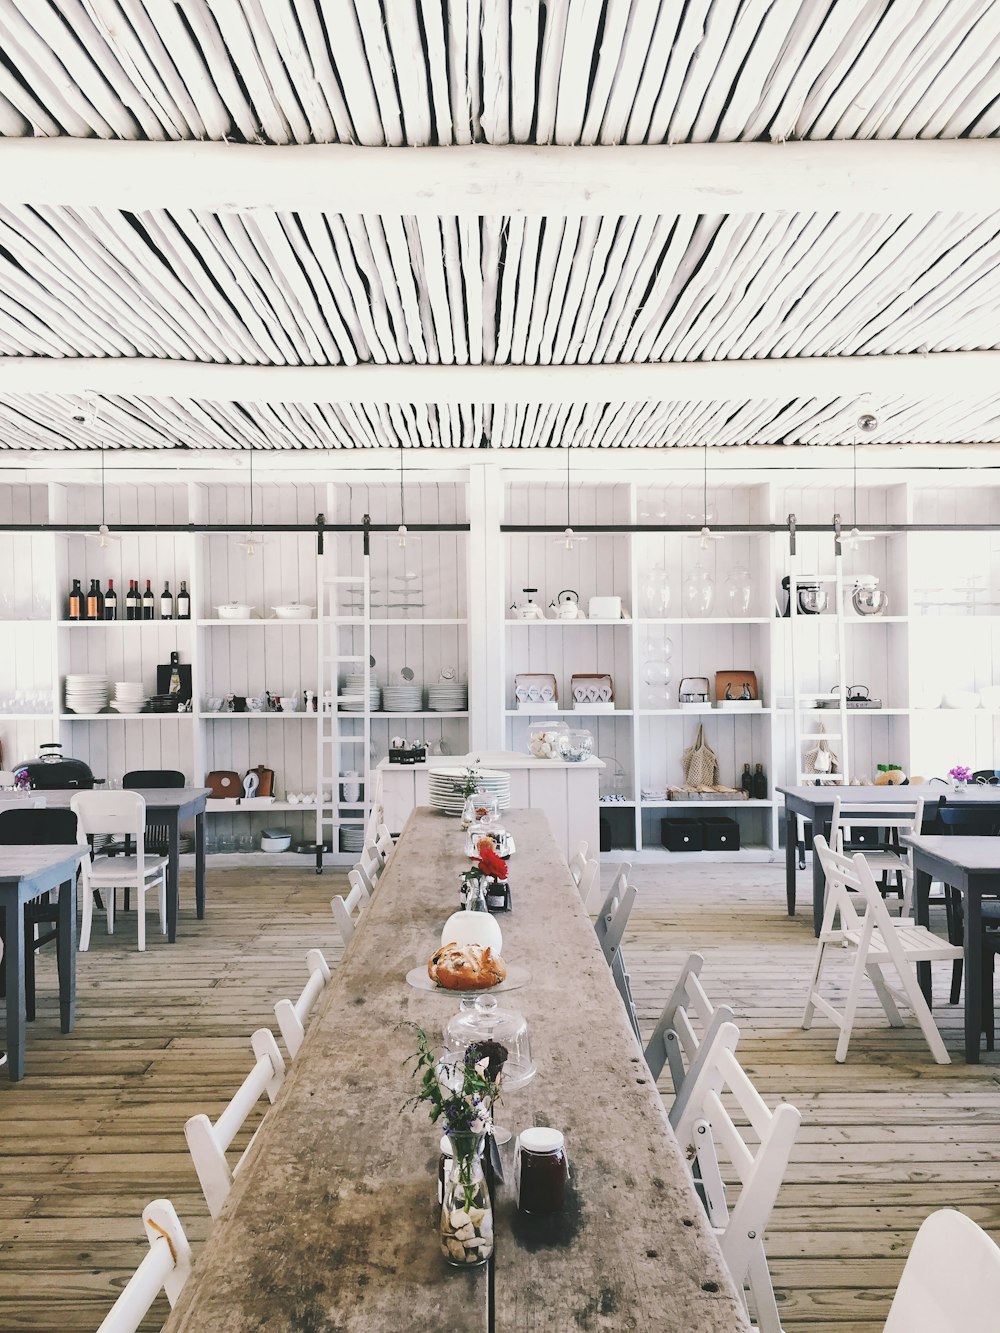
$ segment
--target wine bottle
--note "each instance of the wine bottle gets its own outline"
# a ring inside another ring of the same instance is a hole
[[[749,800],[753,795],[753,777],[749,762],[745,762],[741,778],[741,788]]]
[[[176,599],[176,618],[179,620],[189,620],[191,617],[191,608],[190,597],[186,585],[186,581],[182,580],[180,585],[180,589]]]
[[[181,685],[179,670],[179,651],[171,651],[170,656],[170,672],[168,690],[168,695],[176,695],[180,693]]]
[[[147,579],[145,592],[142,594],[141,603],[141,617],[143,621],[151,621],[154,619],[155,599],[151,589],[151,581]]]
[[[73,578],[68,600],[67,619],[71,621],[79,621],[85,618],[84,596],[79,579]]]
[[[103,619],[104,605],[104,599],[97,579],[93,578],[85,600],[85,619],[89,621],[98,621]]]
[[[129,588],[125,601],[125,617],[127,621],[134,621],[139,619],[139,600],[136,582],[134,579],[130,579]]]
[[[755,767],[752,784],[752,795],[754,799],[767,799],[767,779],[763,769],[762,764],[758,763]]]
[[[172,620],[174,617],[174,600],[169,589],[169,583],[165,582],[164,590],[160,597],[160,620]]]
[[[104,596],[104,619],[107,621],[116,621],[118,617],[118,600],[117,595],[114,589],[113,580],[109,578],[107,591]]]

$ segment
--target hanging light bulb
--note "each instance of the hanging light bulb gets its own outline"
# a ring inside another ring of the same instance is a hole
[[[106,523],[105,456],[103,441],[100,448],[101,466],[101,505],[102,511],[101,522],[96,532],[86,534],[86,539],[105,549],[121,540],[120,536],[113,534]],[[95,407],[94,420],[91,424],[96,424],[96,405]]]
[[[399,488],[400,492],[400,523],[396,531],[398,548],[406,548],[409,543],[418,542],[418,538],[410,534],[405,523],[404,482],[404,447],[401,440],[400,447]]]
[[[577,543],[587,542],[587,536],[575,533],[571,525],[570,514],[570,446],[566,445],[566,527],[563,533],[555,539],[555,543],[567,551],[572,551]]]
[[[708,550],[712,541],[720,541],[724,539],[724,534],[713,534],[709,525],[709,513],[707,491],[707,448],[707,441],[702,445],[703,459],[703,524],[698,535],[699,539],[699,546],[701,550]]]
[[[236,541],[235,545],[245,553],[248,558],[252,558],[265,543],[263,536],[254,532],[253,527],[254,512],[253,505],[253,490],[254,480],[253,473],[254,451],[252,443],[249,447],[250,458],[249,469],[249,525],[247,533]]]
[[[877,533],[862,533],[857,526],[858,501],[857,468],[857,454],[858,438],[855,432],[852,449],[853,489],[853,527],[842,539],[841,545],[854,550],[860,543],[873,540]],[[879,424],[876,416],[868,411],[860,415],[856,423],[856,432],[870,434],[876,430]]]

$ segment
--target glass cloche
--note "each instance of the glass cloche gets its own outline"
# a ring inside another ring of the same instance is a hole
[[[502,1063],[501,1091],[509,1091],[522,1086],[532,1079],[536,1071],[531,1054],[528,1026],[524,1016],[517,1011],[500,1008],[495,995],[481,994],[462,998],[460,1009],[447,1023],[444,1033],[446,1049],[463,1058],[469,1046],[476,1043],[483,1045],[482,1055]]]

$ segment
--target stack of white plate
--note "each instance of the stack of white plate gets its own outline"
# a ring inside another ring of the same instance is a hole
[[[364,835],[365,831],[363,825],[344,825],[339,829],[340,851],[345,852],[361,852],[364,847]]]
[[[343,694],[359,700],[364,691],[365,676],[362,672],[347,675]],[[371,677],[369,687],[369,711],[379,711],[381,707],[381,692],[373,676]],[[344,711],[360,712],[365,710],[361,701],[341,703],[340,707]]]
[[[111,708],[120,714],[130,714],[139,713],[142,709],[147,697],[144,686],[141,682],[114,682],[113,695],[110,704]]]
[[[85,674],[71,674],[66,677],[65,699],[67,711],[79,714],[94,714],[103,710],[108,705],[109,681],[107,675]]]
[[[457,712],[466,711],[468,704],[468,697],[467,686],[454,682],[442,682],[427,687],[427,707],[429,711],[444,712]]]
[[[467,783],[468,771],[466,767],[444,767],[428,770],[429,802],[431,806],[450,814],[461,815],[464,805],[463,789]],[[485,790],[497,798],[500,809],[510,808],[510,773],[488,769],[479,769],[476,776],[477,789]]]
[[[382,710],[389,713],[399,713],[418,712],[422,710],[423,692],[422,686],[411,684],[395,684],[384,686],[382,690]]]

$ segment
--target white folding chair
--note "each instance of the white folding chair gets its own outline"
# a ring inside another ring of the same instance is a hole
[[[203,1112],[192,1116],[185,1125],[185,1135],[198,1177],[212,1218],[218,1217],[232,1184],[255,1140],[257,1130],[232,1168],[226,1156],[227,1151],[262,1095],[266,1093],[270,1102],[274,1102],[284,1079],[285,1065],[272,1032],[268,1029],[259,1029],[252,1034],[251,1042],[256,1062],[227,1107],[214,1123]]]
[[[587,841],[581,841],[576,851],[568,862],[569,869],[574,881],[579,888],[584,873],[588,864],[587,858],[588,846]]]
[[[309,950],[306,957],[308,980],[297,1000],[293,1002],[287,998],[282,998],[275,1006],[275,1014],[281,1035],[291,1060],[295,1058],[304,1039],[305,1023],[319,996],[330,979],[330,969],[321,950],[316,948]]]
[[[192,1256],[190,1247],[174,1208],[168,1200],[158,1198],[147,1205],[142,1214],[142,1221],[150,1248],[98,1329],[96,1333],[135,1333],[162,1289],[173,1308],[191,1271]]]
[[[733,1021],[733,1010],[727,1005],[714,1006],[701,983],[700,974],[704,961],[703,955],[693,953],[688,957],[644,1051],[646,1062],[654,1079],[658,1080],[665,1065],[669,1068],[674,1097],[669,1116],[672,1125],[676,1125],[688,1100],[699,1071],[709,1057],[722,1025]]]
[[[86,952],[90,945],[95,890],[105,890],[108,933],[113,934],[116,889],[136,889],[138,950],[144,951],[146,946],[145,901],[148,889],[157,888],[161,933],[166,935],[166,879],[168,860],[166,856],[145,854],[146,804],[140,792],[123,790],[103,792],[87,791],[74,793],[70,806],[78,818],[82,836],[108,833],[129,835],[136,851],[133,855],[85,857],[81,864],[82,918],[79,949]]]
[[[850,859],[831,850],[822,836],[814,838],[814,853],[818,855],[826,877],[826,905],[801,1026],[808,1030],[817,1009],[841,1030],[834,1058],[840,1063],[845,1060],[865,974],[869,977],[892,1027],[905,1026],[898,1004],[910,1009],[918,1022],[936,1062],[943,1064],[951,1061],[917,981],[915,963],[952,960],[963,955],[961,946],[952,945],[907,918],[891,918],[865,857],[859,852]],[[820,994],[821,975],[831,947],[854,955],[854,967],[842,1012]],[[889,986],[883,973],[884,967],[895,967],[901,987]],[[864,914],[859,916],[857,905],[863,906]],[[859,898],[853,899],[849,890],[854,890]]]
[[[598,894],[600,890],[600,865],[596,859],[591,858],[586,861],[577,884],[584,907],[591,912],[590,899]]]
[[[641,1036],[629,976],[624,959],[621,942],[637,896],[637,889],[627,881],[631,864],[626,862],[619,866],[601,909],[594,923],[595,931],[626,1009],[630,1024],[637,1038],[641,1043]]]
[[[972,1220],[954,1209],[942,1209],[929,1215],[920,1226],[901,1276],[883,1333],[996,1333],[1000,1300],[1000,1247]]]
[[[680,1150],[691,1155],[699,1170],[699,1186],[711,1224],[718,1237],[724,1258],[738,1290],[749,1287],[759,1333],[782,1333],[763,1240],[801,1120],[799,1110],[784,1102],[771,1112],[734,1055],[740,1032],[734,1023],[722,1024],[710,1054],[692,1082],[691,1093],[675,1127]],[[738,1194],[730,1209],[720,1166],[720,1153],[739,1183]],[[734,1104],[739,1109],[736,1119],[730,1109]]]
[[[873,875],[882,879],[881,892],[886,892],[888,875],[897,875],[901,903],[900,915],[904,917],[911,914],[913,883],[913,874],[909,849],[900,839],[904,833],[920,833],[923,820],[924,798],[895,802],[891,805],[838,795],[833,800],[829,845],[836,852],[843,855],[864,854]]]
[[[347,895],[335,895],[331,900],[331,909],[345,948],[349,943],[357,926],[360,915],[370,896],[360,874],[356,868],[348,873],[348,881],[351,889]]]
[[[376,851],[381,860],[383,868],[387,863],[394,849],[394,841],[386,825],[382,822],[378,827],[375,845]]]
[[[358,873],[364,884],[366,893],[369,897],[373,893],[382,872],[383,863],[374,845],[366,843],[358,862],[353,869]]]

